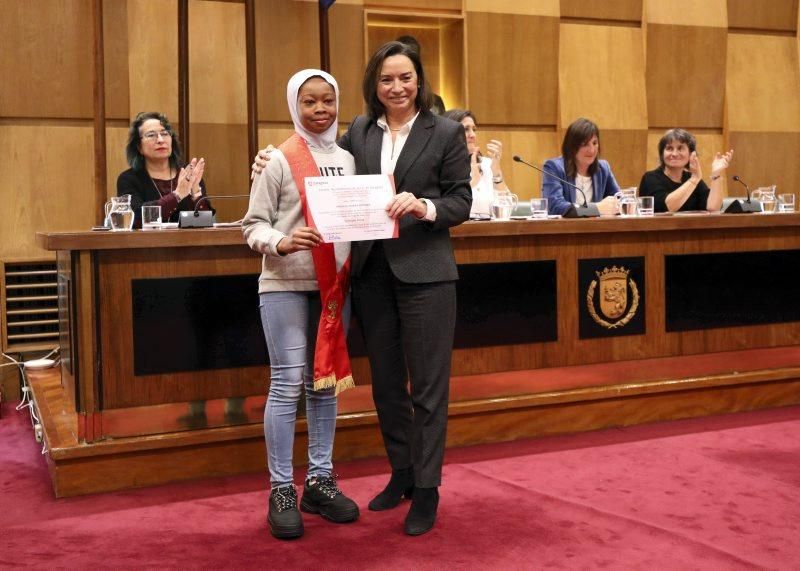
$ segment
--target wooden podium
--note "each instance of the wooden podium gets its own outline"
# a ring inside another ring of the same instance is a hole
[[[800,261],[800,214],[726,216],[694,214],[622,219],[469,222],[451,231],[461,278],[458,284],[459,310],[453,360],[448,446],[800,403],[800,309],[793,269]],[[59,375],[33,374],[32,389],[42,420],[56,496],[65,496],[148,485],[190,478],[266,470],[261,421],[270,372],[258,315],[257,281],[261,259],[246,246],[239,228],[215,229],[37,234],[38,245],[57,252],[62,366]],[[369,392],[369,368],[356,324],[349,334],[357,387],[340,395],[335,454],[337,459],[382,455],[383,449]],[[305,423],[298,421],[295,459],[305,459]]]

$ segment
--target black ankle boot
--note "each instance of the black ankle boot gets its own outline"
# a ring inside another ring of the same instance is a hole
[[[433,527],[435,522],[439,500],[438,488],[420,488],[415,488],[410,510],[405,520],[405,533],[409,535],[420,535],[430,531]]]
[[[411,499],[414,489],[414,479],[413,466],[405,469],[393,470],[389,482],[382,492],[381,492],[369,502],[368,507],[370,511],[380,511],[396,507],[400,502],[403,497]]]

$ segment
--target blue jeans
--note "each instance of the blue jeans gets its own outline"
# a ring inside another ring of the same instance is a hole
[[[331,475],[333,444],[337,411],[337,401],[334,388],[317,391],[313,390],[313,372],[315,344],[321,309],[319,291],[305,292],[284,291],[260,293],[260,312],[270,360],[271,374],[270,385],[264,417],[264,427],[271,484],[273,488],[293,483],[292,457],[297,409],[302,387],[306,388],[306,415],[308,427],[308,466],[307,477]],[[346,301],[343,315],[346,332],[350,316],[349,296]]]

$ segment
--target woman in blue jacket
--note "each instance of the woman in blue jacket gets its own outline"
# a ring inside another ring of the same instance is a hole
[[[583,191],[583,193],[551,176],[542,175],[542,196],[548,199],[549,213],[570,217],[575,215],[575,206],[582,206],[587,202],[596,205],[601,215],[613,215],[617,213],[617,200],[614,195],[619,191],[619,186],[610,168],[608,162],[599,158],[600,153],[599,130],[596,124],[586,118],[579,118],[568,127],[562,143],[562,156],[547,160],[544,165],[545,171],[572,183]]]

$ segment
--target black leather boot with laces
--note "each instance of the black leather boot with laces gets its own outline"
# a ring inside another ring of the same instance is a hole
[[[344,523],[356,520],[359,516],[359,509],[355,502],[343,494],[337,485],[334,476],[326,476],[324,477],[313,477],[306,481],[300,506],[301,510],[308,513],[317,514],[330,521],[337,523]]]
[[[369,502],[368,507],[371,511],[380,511],[393,508],[399,504],[403,497],[411,500],[414,489],[414,476],[413,467],[403,469],[393,470],[390,480],[385,489]]]
[[[272,535],[277,538],[284,539],[288,539],[301,537],[304,533],[304,529],[301,515],[297,508],[297,494],[294,485],[289,485],[272,489],[269,501],[268,518],[268,522]]]

